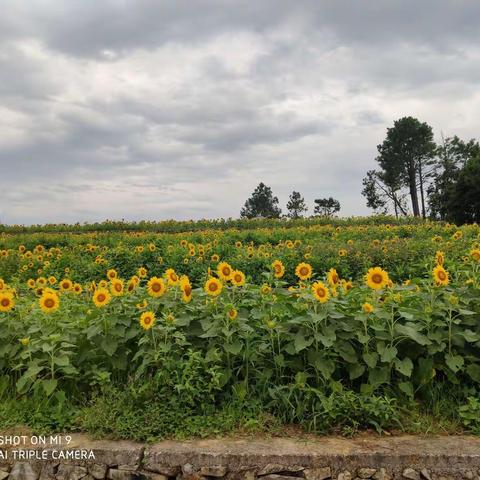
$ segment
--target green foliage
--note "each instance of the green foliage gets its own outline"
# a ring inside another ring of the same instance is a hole
[[[327,198],[315,199],[314,202],[315,203],[314,214],[326,217],[331,217],[340,211],[340,202],[332,197]]]
[[[465,428],[470,432],[476,435],[480,435],[480,397],[467,397],[467,403],[459,408],[459,415]]]
[[[303,216],[302,214],[306,212],[308,209],[305,203],[304,199],[299,192],[293,191],[289,198],[287,205],[288,217],[295,219],[299,218]]]
[[[279,218],[281,214],[281,210],[278,206],[278,197],[273,196],[271,188],[262,183],[260,183],[253,192],[251,197],[246,201],[244,206],[241,211],[241,218]]]

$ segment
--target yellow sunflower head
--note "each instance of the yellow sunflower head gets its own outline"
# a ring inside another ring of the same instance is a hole
[[[69,279],[62,279],[59,285],[60,286],[60,290],[63,292],[71,291],[73,286],[73,282]]]
[[[331,268],[327,274],[327,280],[330,286],[334,286],[338,284],[340,280],[339,276],[335,268]]]
[[[141,327],[145,330],[149,330],[154,324],[155,320],[155,316],[154,312],[150,311],[146,311],[141,314],[140,319],[140,323]]]
[[[8,312],[14,308],[15,302],[13,293],[9,291],[2,290],[1,292],[0,290],[0,312]]]
[[[204,287],[205,292],[209,295],[213,297],[217,296],[221,293],[223,286],[222,282],[218,279],[213,277],[207,280]]]
[[[54,312],[58,309],[60,305],[60,301],[58,296],[55,292],[51,291],[47,291],[42,294],[39,300],[41,310],[45,313],[50,313]]]
[[[444,264],[445,259],[444,252],[440,251],[437,251],[435,255],[435,262],[438,266],[439,265],[443,266]]]
[[[245,275],[242,271],[238,270],[234,270],[231,276],[231,281],[233,285],[237,286],[241,286],[245,285]]]
[[[437,286],[445,286],[449,284],[449,275],[447,271],[441,265],[437,265],[433,270],[433,275],[434,281]]]
[[[170,268],[165,271],[165,276],[169,285],[175,285],[177,284],[179,280],[179,276],[177,274],[174,269]]]
[[[118,277],[118,274],[116,270],[114,269],[109,269],[107,272],[107,277],[111,280]]]
[[[147,284],[147,292],[151,297],[158,298],[162,296],[165,292],[166,290],[166,286],[163,280],[163,279],[156,277],[151,277]]]
[[[379,267],[375,267],[369,269],[366,275],[366,283],[370,288],[378,290],[383,288],[388,285],[389,281],[389,277],[386,271]]]
[[[222,262],[218,265],[217,269],[217,273],[221,280],[227,281],[231,279],[233,271],[233,268],[226,262]]]
[[[94,292],[93,297],[93,301],[96,307],[101,308],[107,305],[111,300],[111,296],[109,291],[105,288],[99,288]]]
[[[315,282],[312,287],[312,292],[314,296],[320,303],[324,303],[327,302],[330,296],[329,290],[323,282]]]
[[[373,312],[374,311],[374,307],[370,303],[366,302],[362,305],[363,312],[368,314]]]
[[[276,260],[272,263],[272,267],[274,272],[274,276],[277,278],[282,278],[285,272],[285,268],[283,264],[280,260]]]
[[[269,284],[263,284],[261,288],[261,291],[262,295],[267,295],[271,293],[272,289]]]
[[[122,296],[124,293],[124,281],[118,278],[115,278],[111,280],[110,287],[110,291],[113,296]]]
[[[228,318],[232,321],[233,321],[237,318],[238,314],[238,312],[233,306],[228,312]]]
[[[303,262],[299,264],[298,264],[295,270],[295,273],[297,277],[301,280],[307,280],[311,278],[312,274],[312,268],[310,264]]]
[[[470,256],[475,260],[478,262],[480,262],[480,249],[476,248],[475,248],[470,251]]]

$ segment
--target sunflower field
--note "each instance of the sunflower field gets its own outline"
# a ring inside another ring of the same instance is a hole
[[[73,427],[126,438],[155,438],[172,435],[208,434],[248,425],[298,425],[318,433],[338,428],[347,433],[363,427],[414,429],[427,418],[447,419],[454,428],[480,429],[480,349],[480,228],[476,225],[457,226],[443,223],[398,221],[383,218],[377,221],[344,220],[331,223],[304,220],[298,224],[244,222],[240,225],[200,229],[185,225],[184,231],[165,232],[107,229],[88,231],[44,229],[40,231],[8,230],[0,234],[0,391],[3,401],[26,406],[22,417],[0,409],[0,423],[7,424],[7,417],[36,426],[43,411],[50,418],[40,428]],[[58,416],[67,404],[73,416]],[[37,417],[31,414],[33,400]]]

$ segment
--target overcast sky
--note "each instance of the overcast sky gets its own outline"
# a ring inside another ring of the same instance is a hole
[[[272,188],[283,208],[292,190],[301,191],[312,211],[313,198],[332,196],[341,201],[343,216],[367,214],[360,183],[367,170],[375,166],[376,148],[395,119],[409,114],[431,124],[438,140],[440,134],[479,139],[480,111],[480,1],[451,0],[330,0],[2,0],[0,19],[0,222],[11,223],[79,222],[112,219],[184,219],[238,217],[241,206],[261,180]]]

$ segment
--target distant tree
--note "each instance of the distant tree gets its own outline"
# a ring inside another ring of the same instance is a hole
[[[327,216],[332,216],[340,210],[340,205],[339,201],[331,197],[327,198],[317,199],[314,200],[315,205],[314,212],[316,215]]]
[[[470,159],[480,155],[480,146],[478,142],[473,139],[467,142],[463,141],[459,137],[455,136],[450,138],[442,139],[442,144],[437,147],[437,158],[432,175],[433,181],[428,189],[430,214],[432,218],[445,220],[452,212],[449,209],[449,201],[454,192],[460,173]]]
[[[418,195],[418,189],[420,189],[421,210],[422,217],[426,218],[426,201],[425,196],[426,184],[429,173],[428,168],[431,164],[436,151],[436,146],[433,140],[433,130],[427,123],[421,123],[418,119],[411,117],[404,117],[394,122],[394,127],[387,129],[387,136],[383,143],[377,147],[379,153],[377,160],[382,170],[382,174],[389,185],[394,178],[403,186],[408,187],[411,199],[413,213],[416,217],[420,215],[420,207]]]
[[[240,213],[241,217],[246,218],[279,218],[281,214],[281,210],[278,206],[278,197],[273,196],[271,188],[262,183],[260,183],[256,188],[249,199],[245,203]]]
[[[299,192],[293,191],[291,195],[289,196],[289,200],[287,204],[287,208],[288,212],[287,216],[294,219],[299,218],[303,216],[302,214],[308,210],[308,208],[305,203],[304,199]]]
[[[469,159],[459,173],[458,178],[454,185],[450,185],[445,206],[445,218],[458,224],[480,222],[480,155]]]
[[[408,212],[405,200],[406,194],[401,192],[401,186],[398,181],[398,177],[389,179],[384,173],[373,170],[369,170],[362,182],[364,187],[361,194],[366,198],[368,207],[373,209],[377,213],[385,214],[389,212],[390,206],[392,206],[396,217],[408,214]]]

